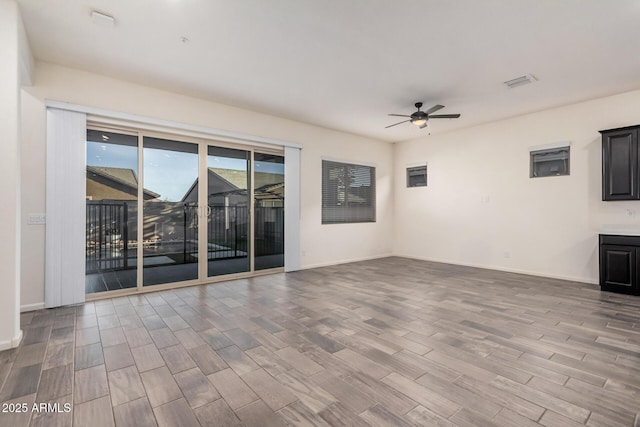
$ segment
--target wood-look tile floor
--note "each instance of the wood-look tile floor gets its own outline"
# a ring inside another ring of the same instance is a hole
[[[108,300],[22,314],[24,340],[19,348],[0,353],[0,409],[15,408],[7,403],[29,405],[27,413],[0,413],[1,426],[281,426],[285,425],[348,426],[630,426],[637,425],[640,408],[640,298],[600,292],[598,286],[392,257],[384,259]],[[32,403],[71,404],[71,413],[31,412]]]

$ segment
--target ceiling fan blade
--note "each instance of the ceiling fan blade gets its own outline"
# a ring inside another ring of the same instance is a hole
[[[438,104],[425,111],[426,114],[430,115],[430,114],[435,112],[443,108],[445,108],[445,106],[441,105]]]
[[[429,119],[436,118],[458,118],[462,115],[460,114],[443,114],[441,115],[429,115]]]
[[[410,115],[406,115],[394,114],[388,114],[389,116],[404,117],[411,117]]]
[[[385,128],[389,128],[403,123],[409,122],[412,120],[404,120],[406,121],[402,121],[385,127]]]

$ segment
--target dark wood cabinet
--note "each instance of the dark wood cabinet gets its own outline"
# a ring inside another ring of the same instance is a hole
[[[640,284],[638,274],[640,270],[640,236],[605,235],[601,234],[599,239],[600,271],[600,282],[601,290],[629,294],[640,295]]]
[[[638,148],[638,139],[640,126],[622,128],[602,131],[602,196],[603,201],[626,200],[640,200],[640,177],[639,166],[640,152]]]

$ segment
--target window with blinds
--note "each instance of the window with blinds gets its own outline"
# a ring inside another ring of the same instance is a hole
[[[375,167],[341,163],[323,160],[322,165],[322,224],[368,222],[375,222],[376,203],[375,178]]]

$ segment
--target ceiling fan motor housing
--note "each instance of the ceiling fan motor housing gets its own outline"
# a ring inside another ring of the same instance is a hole
[[[411,114],[411,121],[413,122],[417,120],[428,120],[428,114],[422,111],[418,111]]]

